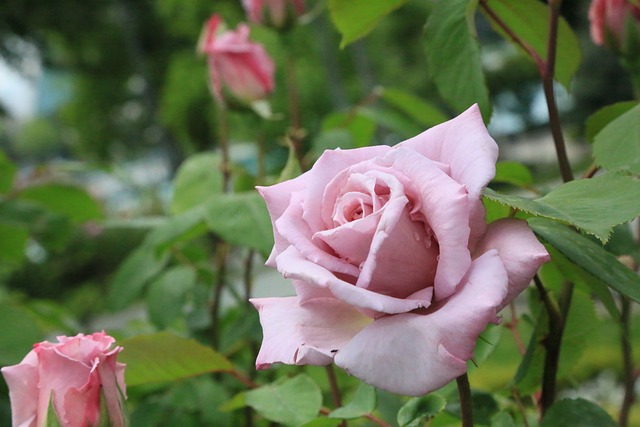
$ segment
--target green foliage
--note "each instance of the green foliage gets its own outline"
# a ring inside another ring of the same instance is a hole
[[[246,392],[245,396],[247,405],[253,408],[263,416],[269,420],[289,426],[300,426],[316,418],[322,403],[322,394],[317,384],[306,375],[301,374],[277,384],[268,385]]]
[[[501,161],[496,163],[496,174],[492,181],[495,183],[505,183],[520,187],[527,188],[533,184],[533,177],[530,170],[523,164],[513,161]]]
[[[390,88],[386,87],[381,89],[382,93],[381,98],[389,104],[413,119],[419,124],[426,128],[434,126],[447,120],[449,118],[439,108],[415,95],[398,88]]]
[[[546,195],[535,200],[531,200],[516,196],[499,194],[489,189],[485,191],[484,196],[495,201],[530,214],[568,223],[600,239],[603,243],[607,241],[614,226],[631,220],[640,214],[640,206],[637,202],[640,197],[640,181],[621,175],[610,173],[586,180],[574,181],[558,186]]]
[[[148,312],[150,320],[160,328],[164,328],[168,326],[181,314],[183,306],[186,301],[187,293],[193,288],[195,280],[195,273],[193,269],[188,267],[175,267],[165,270],[159,277],[150,284],[146,299]]]
[[[371,413],[375,410],[377,402],[375,388],[365,383],[361,383],[356,390],[354,395],[350,402],[343,406],[331,412],[328,417],[332,418],[349,419],[359,418],[360,417]]]
[[[584,399],[562,399],[555,403],[548,411],[540,424],[540,427],[562,427],[572,425],[587,427],[614,427],[618,425],[603,409],[595,404]]]
[[[423,425],[425,421],[434,417],[444,410],[446,404],[446,400],[438,394],[432,393],[425,396],[417,398],[412,398],[406,402],[398,412],[397,419],[398,425],[401,427],[417,427]]]
[[[636,104],[636,106],[621,114],[604,127],[595,137],[593,147],[596,163],[606,169],[623,171],[635,174],[640,174],[640,104]]]
[[[44,184],[46,185],[31,186],[20,192],[20,199],[34,202],[44,207],[51,212],[62,215],[76,223],[80,223],[92,220],[97,220],[103,218],[102,210],[98,203],[83,189],[79,187],[59,184]]]
[[[593,142],[598,134],[611,122],[637,105],[637,102],[633,101],[626,101],[613,104],[602,108],[591,115],[586,122],[585,127],[585,136],[589,142]]]
[[[341,47],[343,48],[349,44],[369,33],[381,19],[405,3],[405,0],[329,0],[329,7],[332,19],[335,25],[342,35]]]
[[[475,103],[479,104],[485,122],[491,118],[491,106],[483,72],[481,65],[480,49],[476,37],[476,32],[473,20],[473,14],[477,5],[477,0],[439,0],[429,18],[425,30],[425,40],[429,69],[442,97],[448,102],[455,111],[462,112]]]
[[[203,201],[211,198],[215,195],[222,192],[223,181],[221,171],[221,161],[219,155],[212,153],[199,153],[199,154],[189,157],[181,166],[176,175],[174,182],[174,195],[171,204],[171,210],[173,214],[180,214],[196,206],[199,206]]]
[[[173,381],[206,373],[228,371],[232,369],[231,363],[224,357],[210,348],[191,339],[187,339],[168,332],[161,332],[156,334],[140,335],[121,341],[117,343],[125,349],[119,357],[120,361],[127,364],[125,374],[126,383],[129,387],[146,384]]]
[[[36,317],[24,307],[15,304],[11,304],[7,301],[0,301],[0,325],[11,326],[3,328],[3,332],[0,335],[0,365],[9,365],[19,363],[26,354],[31,350],[34,343],[42,340],[42,331],[38,324]]]
[[[17,172],[17,168],[15,164],[9,160],[4,152],[0,151],[0,194],[7,193],[12,187],[14,178]]]

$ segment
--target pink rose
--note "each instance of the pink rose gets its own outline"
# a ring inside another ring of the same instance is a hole
[[[476,105],[459,116],[395,146],[378,146],[347,150],[325,151],[311,170],[295,179],[259,189],[271,215],[276,243],[266,265],[275,267],[286,277],[291,279],[297,295],[293,297],[252,299],[259,312],[264,338],[256,363],[258,369],[268,368],[273,363],[325,365],[333,362],[369,384],[400,394],[421,395],[441,387],[464,372],[479,335],[489,323],[498,323],[497,312],[515,298],[528,284],[540,265],[550,257],[523,220],[503,219],[487,225],[480,194],[494,175],[498,148],[486,129]]]
[[[293,20],[304,13],[305,9],[303,0],[243,0],[242,3],[247,14],[248,19],[252,22],[259,24],[264,24],[272,26],[276,28],[283,28]]]
[[[111,425],[117,427],[124,425],[122,395],[126,396],[124,377],[125,365],[116,361],[117,355],[123,348],[117,346],[111,349],[115,339],[101,332],[86,336],[80,333],[74,337],[58,336],[58,343],[42,342],[34,345],[34,348],[19,364],[2,368],[2,373],[9,387],[12,411],[12,426],[39,427],[47,425],[47,416],[51,402],[61,427],[83,427],[100,425],[100,405],[102,393]]]
[[[241,23],[235,31],[226,31],[219,15],[213,15],[205,25],[198,47],[199,52],[207,55],[210,81],[213,93],[219,102],[224,103],[226,92],[243,102],[249,103],[266,98],[274,90],[274,75],[275,67],[273,62],[261,45],[254,42],[249,41],[249,29],[247,25]]]
[[[589,10],[590,28],[592,40],[599,45],[606,45],[616,51],[623,53],[628,53],[629,37],[636,37],[636,43],[640,43],[639,35],[640,37],[640,5],[627,0],[593,0]]]

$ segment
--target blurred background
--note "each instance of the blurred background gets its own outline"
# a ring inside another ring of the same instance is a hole
[[[135,304],[139,295],[119,304],[106,297],[122,264],[144,241],[150,231],[183,209],[172,209],[176,173],[186,159],[216,151],[218,144],[217,110],[207,83],[206,60],[195,53],[201,27],[212,13],[220,13],[231,27],[246,19],[239,0],[95,0],[5,0],[0,3],[0,326],[0,366],[19,362],[34,343],[58,333],[104,328],[120,337],[171,327],[203,337],[212,324],[199,298],[206,300],[216,270],[206,271],[216,239],[183,239],[181,250],[203,266],[179,311],[187,320],[166,319]],[[299,93],[303,156],[308,165],[326,148],[393,144],[423,131],[431,121],[403,106],[400,95],[412,95],[435,107],[445,119],[453,115],[428,78],[423,29],[432,3],[412,0],[383,20],[368,37],[339,50],[340,39],[322,0],[308,0],[304,22],[283,37],[268,29],[252,25],[251,38],[262,43],[278,65],[293,57]],[[556,182],[558,176],[541,85],[534,65],[494,33],[479,13],[476,22],[494,111],[488,128],[501,147],[501,160],[516,160],[527,165],[539,182]],[[602,106],[632,98],[632,87],[614,55],[592,44],[588,34],[587,0],[564,0],[563,14],[581,39],[583,62],[570,90],[558,86],[559,102],[575,171],[583,170],[591,163],[584,131],[585,118]],[[280,65],[276,72],[276,91],[270,99],[276,119],[264,122],[243,111],[230,114],[230,137],[235,191],[245,191],[276,178],[287,162],[288,150],[282,139],[291,125],[284,71]],[[606,375],[615,376],[616,362],[610,352],[592,360],[592,381],[606,381]],[[245,327],[231,308],[223,319],[229,331],[250,330],[259,343],[260,333],[254,316]],[[192,417],[194,425],[206,425],[204,420],[173,394],[161,402]],[[0,382],[0,425],[10,425],[6,385]],[[359,119],[346,131],[334,123],[354,111]],[[211,384],[181,385],[184,393],[209,393]],[[248,252],[233,252],[230,269],[241,270]],[[503,386],[509,379],[499,376],[485,382],[487,388]],[[258,268],[264,259],[257,254],[249,260]],[[594,374],[609,365],[613,369],[603,377]],[[274,275],[258,281],[260,285],[279,278]],[[238,342],[226,342],[228,351]]]

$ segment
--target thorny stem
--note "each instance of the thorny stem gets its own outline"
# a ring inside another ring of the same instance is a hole
[[[473,405],[470,386],[468,377],[467,373],[466,373],[456,378],[456,380],[460,402],[462,423],[462,427],[473,427],[474,423],[473,418]]]

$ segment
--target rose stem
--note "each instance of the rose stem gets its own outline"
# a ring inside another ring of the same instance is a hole
[[[618,420],[621,427],[626,427],[628,424],[629,412],[635,400],[634,385],[635,387],[636,377],[634,371],[631,342],[630,341],[630,324],[631,304],[628,298],[621,296],[621,339],[623,363],[623,373],[624,395],[620,411]]]
[[[511,314],[511,318],[509,322],[506,326],[509,328],[514,338],[515,343],[521,355],[523,355],[527,352],[518,329],[518,324],[519,322],[517,316],[516,308],[513,302],[509,304]]]
[[[342,407],[342,402],[341,393],[333,367],[334,366],[330,364],[325,366],[325,369],[327,376],[331,392],[333,403],[336,408]],[[347,427],[347,423],[345,419],[338,425],[341,427]]]
[[[469,381],[468,378],[468,374],[464,372],[464,374],[456,378],[460,402],[461,413],[462,423],[462,427],[473,427],[474,423],[473,418],[473,405]]]
[[[290,35],[285,35],[283,39],[287,45],[286,49],[287,53],[285,68],[285,72],[286,86],[288,95],[289,109],[291,125],[290,138],[293,145],[294,152],[302,170],[304,171],[307,169],[302,151],[302,145],[303,132],[301,126],[301,117],[298,88],[296,74],[296,68],[295,59],[292,50],[292,43],[290,41]]]

